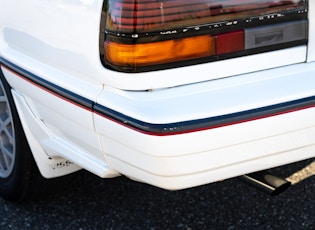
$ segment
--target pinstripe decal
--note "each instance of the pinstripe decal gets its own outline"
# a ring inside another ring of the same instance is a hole
[[[57,96],[74,104],[121,125],[145,134],[159,136],[163,136],[181,134],[216,128],[232,125],[265,118],[301,110],[314,107],[315,105],[315,96],[313,96],[296,100],[259,108],[213,117],[194,120],[171,123],[163,124],[152,124],[133,118],[92,101],[70,91],[60,87],[21,68],[10,62],[2,58],[0,58],[1,65],[17,74],[27,81]]]

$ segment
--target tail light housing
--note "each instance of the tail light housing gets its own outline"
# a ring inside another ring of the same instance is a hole
[[[307,0],[223,0],[106,0],[103,7],[101,29],[101,58],[105,67],[124,72],[139,72],[170,68],[215,61],[302,45],[307,43],[307,32],[308,28],[307,17]]]

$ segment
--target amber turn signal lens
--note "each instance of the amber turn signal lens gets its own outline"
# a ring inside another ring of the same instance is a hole
[[[106,59],[111,63],[115,65],[122,66],[145,66],[157,64],[163,64],[199,58],[209,56],[215,55],[215,38],[208,35],[204,35],[195,37],[171,40],[150,43],[138,44],[121,44],[113,42],[107,41],[104,44]]]

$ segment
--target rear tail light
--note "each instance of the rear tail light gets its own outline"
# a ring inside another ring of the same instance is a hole
[[[278,0],[145,0],[109,0],[104,2],[102,22],[103,43],[102,60],[105,66],[123,72],[138,72],[169,68],[219,60],[274,50],[306,44],[307,40],[307,0],[288,0],[284,1]]]

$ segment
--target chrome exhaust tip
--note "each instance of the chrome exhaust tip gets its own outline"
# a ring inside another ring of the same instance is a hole
[[[279,194],[283,192],[290,187],[291,183],[285,179],[274,175],[266,171],[258,171],[260,172],[256,172],[249,174],[241,176],[241,179],[245,182],[251,185],[256,188],[265,192],[272,196],[278,195]]]

